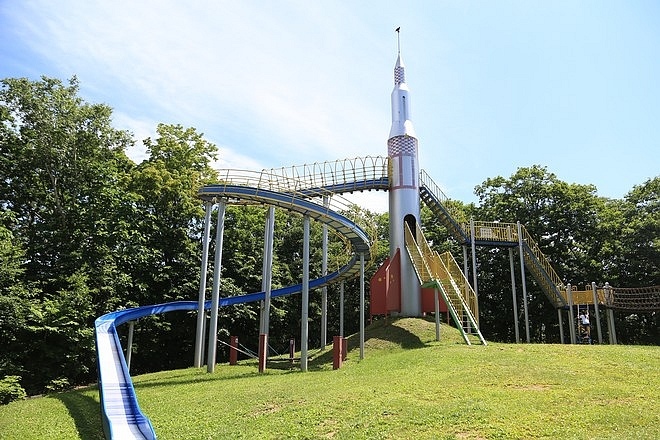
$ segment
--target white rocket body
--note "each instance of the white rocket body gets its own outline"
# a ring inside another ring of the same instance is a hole
[[[390,160],[389,216],[390,258],[393,258],[398,248],[401,254],[400,278],[401,282],[401,316],[422,316],[421,288],[416,274],[405,248],[404,222],[408,222],[414,234],[416,224],[420,224],[419,168],[418,157],[418,143],[410,116],[409,90],[405,81],[405,68],[399,53],[394,71],[394,88],[391,95],[392,117],[392,124],[388,141],[388,155]]]

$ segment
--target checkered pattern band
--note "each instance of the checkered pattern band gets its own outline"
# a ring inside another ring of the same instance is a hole
[[[413,137],[409,136],[397,136],[388,140],[388,156],[411,155],[416,155],[417,145],[417,139]]]
[[[405,71],[403,67],[396,67],[394,71],[395,86],[402,83],[405,83]]]

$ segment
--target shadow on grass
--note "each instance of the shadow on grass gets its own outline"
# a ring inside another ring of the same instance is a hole
[[[253,377],[261,375],[258,371],[252,371],[229,375],[210,374],[206,373],[206,367],[199,368],[199,374],[192,374],[187,370],[173,370],[182,372],[182,374],[166,377],[160,377],[152,379],[140,379],[134,382],[134,386],[136,390],[143,388],[153,388],[174,385],[182,385],[209,382],[223,381],[227,380],[234,381]],[[254,367],[258,366],[255,360]],[[240,364],[239,366],[245,366],[247,364]]]
[[[420,339],[419,335],[397,324],[398,318],[386,318],[374,322],[365,329],[365,345],[371,345],[370,341],[375,345],[381,345],[375,340],[383,341],[383,345],[387,345],[407,349],[414,349],[423,348],[428,345]],[[309,361],[310,368],[315,369],[323,369],[332,364],[333,360],[333,355],[332,346],[328,349],[319,351],[318,356],[312,356]],[[353,334],[347,338],[348,348],[348,352],[359,349],[360,338],[358,334]]]
[[[98,401],[88,395],[93,388],[77,390],[56,394],[51,397],[59,400],[64,404],[75,424],[77,430],[82,440],[89,440],[104,439],[100,411],[100,406]]]
[[[393,348],[414,349],[423,348],[429,346],[420,336],[429,325],[435,325],[430,318],[393,318],[379,319],[365,328],[365,345],[368,350]],[[190,370],[175,370],[166,376],[160,375],[154,378],[141,378],[134,382],[136,390],[143,388],[152,388],[199,383],[250,378],[263,375],[257,371],[258,365],[257,360],[240,360],[238,368],[247,367],[255,369],[241,371],[234,374],[206,374],[204,366],[199,372],[191,374]],[[332,344],[320,349],[308,350],[308,371],[320,371],[332,368],[333,358]],[[269,358],[267,364],[267,370],[276,370],[294,374],[300,371],[300,359],[296,358],[292,364],[287,355]],[[359,350],[359,334],[353,334],[347,338],[349,352]]]

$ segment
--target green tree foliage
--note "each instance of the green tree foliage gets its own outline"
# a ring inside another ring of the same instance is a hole
[[[8,404],[13,401],[23,399],[27,396],[25,390],[21,387],[20,382],[20,376],[6,376],[2,379],[0,379],[0,405]]]
[[[0,355],[0,376],[24,371],[22,353],[24,353],[27,347],[26,341],[22,338],[31,309],[30,293],[23,280],[23,275],[25,271],[22,266],[25,253],[9,228],[3,225],[11,214],[7,212],[0,212],[0,218],[5,221],[0,222],[0,345],[3,349]]]
[[[134,197],[135,216],[130,217],[132,241],[128,244],[130,263],[125,269],[131,275],[132,285],[125,305],[135,305],[156,304],[171,301],[197,299],[201,253],[200,240],[204,217],[202,205],[197,196],[198,189],[205,184],[216,180],[215,173],[210,164],[216,157],[217,147],[203,138],[194,128],[185,128],[179,125],[158,124],[156,138],[143,140],[149,157],[135,168],[131,176],[129,188]],[[136,338],[136,371],[151,371],[158,368],[165,362],[170,367],[187,366],[191,358],[194,341],[195,316],[191,313],[150,317],[139,322],[140,335],[154,335]]]
[[[94,353],[89,330],[94,318],[120,289],[123,278],[114,271],[122,236],[116,228],[118,221],[109,209],[125,204],[124,195],[127,174],[133,165],[123,152],[132,142],[129,134],[112,128],[110,107],[103,105],[86,103],[78,95],[78,81],[73,77],[67,84],[45,77],[38,81],[23,79],[4,79],[0,92],[0,208],[4,214],[3,220],[24,252],[21,268],[24,287],[10,298],[3,292],[4,302],[13,304],[11,319],[23,321],[21,343],[14,348],[18,351],[31,341],[27,350],[8,353],[12,367],[30,371],[17,371],[29,392],[41,390],[53,377],[52,372],[68,375],[72,383],[91,378]],[[66,353],[72,362],[61,359],[60,353]],[[72,304],[93,304],[81,308]],[[40,364],[32,367],[38,357]]]
[[[156,303],[191,297],[191,293],[198,289],[196,282],[200,256],[198,247],[204,215],[196,190],[214,179],[214,172],[210,164],[216,157],[217,147],[207,141],[192,128],[185,129],[181,126],[160,124],[157,129],[158,138],[144,140],[149,157],[136,168],[132,175],[130,189],[137,197],[135,203],[139,218],[134,219],[139,243],[133,264],[134,278],[137,289],[134,298],[141,304]]]
[[[660,286],[660,175],[632,188],[623,201],[611,201],[610,220],[605,231],[611,239],[608,248],[610,252],[605,263],[610,283],[615,286],[624,287]],[[660,344],[660,311],[631,313],[617,312],[615,319],[622,324],[617,326],[617,336],[625,343]]]
[[[631,287],[655,285],[660,285],[660,175],[635,187],[626,195],[622,208],[623,213],[622,233],[620,238],[623,257],[620,262],[620,283]]]

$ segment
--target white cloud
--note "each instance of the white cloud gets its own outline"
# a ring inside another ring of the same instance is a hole
[[[363,192],[342,195],[344,198],[358,205],[375,213],[383,213],[388,211],[389,200],[388,197],[388,193],[384,191],[367,191]]]
[[[356,145],[367,154],[385,153],[386,113],[375,110],[364,92],[364,85],[352,82],[349,70],[371,68],[367,49],[354,65],[346,62],[347,36],[340,31],[349,19],[341,6],[325,7],[293,3],[257,5],[246,2],[195,2],[191,5],[172,1],[142,2],[118,1],[114,2],[74,2],[67,4],[36,3],[28,13],[35,19],[30,28],[32,47],[65,71],[78,74],[84,87],[93,90],[112,106],[131,113],[133,118],[171,118],[159,121],[193,125],[223,144],[235,144],[248,156],[250,151],[275,166],[283,162],[355,156]],[[226,124],[236,129],[231,140],[220,127]],[[253,144],[241,143],[241,131]],[[134,107],[124,109],[123,102]]]
[[[156,131],[157,125],[154,121],[141,119],[136,119],[124,113],[115,111],[113,114],[113,124],[115,128],[122,130],[127,130],[133,134],[133,137],[136,142],[134,146],[130,148],[126,153],[134,162],[139,163],[148,158],[146,149],[142,142],[147,138],[156,138]]]
[[[227,147],[219,146],[218,159],[212,166],[219,169],[232,169],[243,170],[260,171],[266,167],[252,156],[243,155]]]
[[[176,0],[59,1],[35,0],[28,2],[0,2],[0,63],[13,75],[47,74],[64,78],[77,74],[85,100],[104,102],[130,119],[180,124],[194,127],[225,150],[226,162],[273,167],[385,153],[389,121],[389,97],[395,53],[394,27],[401,24],[403,49],[412,95],[412,112],[420,142],[421,165],[458,192],[450,195],[465,200],[485,177],[502,175],[516,159],[547,165],[551,171],[569,176],[576,165],[564,158],[589,162],[592,151],[611,151],[598,157],[600,173],[587,177],[607,194],[623,193],[655,172],[658,129],[658,59],[649,55],[659,34],[647,7],[633,7],[624,2],[594,15],[592,8],[576,6],[568,21],[564,8],[551,2],[535,8],[496,5],[411,2],[404,8],[396,2],[314,2],[291,0],[272,2],[214,0],[181,2]],[[552,89],[552,96],[579,96],[579,117],[568,118],[564,109],[538,99]],[[573,83],[556,83],[569,64]],[[577,58],[570,53],[593,53],[599,64]],[[600,99],[589,99],[584,90],[601,90]],[[610,28],[621,29],[614,38],[603,33]],[[620,155],[633,142],[636,154]],[[601,88],[583,86],[596,77]],[[622,163],[635,173],[619,173]],[[596,35],[583,41],[583,35]]]

